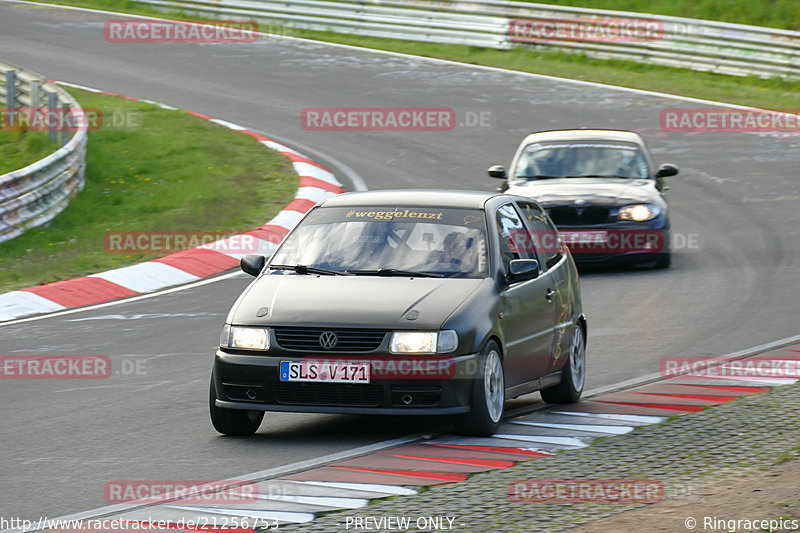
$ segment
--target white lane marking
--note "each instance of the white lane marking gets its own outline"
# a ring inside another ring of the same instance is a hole
[[[418,492],[407,487],[376,484],[343,482],[313,481],[298,481],[301,483],[315,486],[335,488],[345,489],[357,491],[363,491],[381,493],[388,495],[414,495]]]
[[[493,439],[514,440],[547,444],[580,448],[588,446],[588,443],[582,439],[584,438],[574,437],[541,436],[506,434],[496,434],[491,437]]]
[[[56,303],[48,299],[28,291],[12,291],[4,294],[0,294],[0,321],[12,319],[19,315],[21,310],[23,314],[44,313],[54,312],[65,309],[65,306]]]
[[[615,426],[593,425],[560,424],[554,423],[542,423],[516,420],[509,422],[513,424],[538,427],[589,432],[608,434],[620,435],[628,433],[632,431],[634,427],[626,426]]]
[[[199,277],[164,263],[150,261],[90,275],[89,277],[100,278],[116,284],[138,293],[147,293],[170,286],[188,283],[199,280]]]
[[[641,415],[608,414],[598,413],[575,412],[555,411],[548,411],[551,413],[560,415],[593,418],[642,424],[653,424],[658,423],[665,419],[664,417]]]
[[[331,496],[310,496],[287,494],[256,494],[255,497],[260,500],[289,502],[307,505],[327,507],[334,507],[344,509],[355,509],[363,507],[369,503],[369,499]]]
[[[285,511],[281,511],[238,509],[216,508],[174,505],[169,505],[168,507],[179,510],[192,511],[203,513],[232,516],[260,518],[261,519],[297,523],[304,523],[312,521],[316,516],[312,513],[308,513]]]
[[[77,84],[59,81],[55,83],[69,87],[75,88],[94,93],[103,93],[104,91],[97,89]]]

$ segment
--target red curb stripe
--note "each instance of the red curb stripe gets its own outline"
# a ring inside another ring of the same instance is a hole
[[[466,474],[456,473],[430,472],[372,469],[350,467],[338,466],[333,465],[332,468],[358,472],[373,473],[397,476],[418,478],[435,480],[447,482],[459,482],[467,479]]]
[[[258,133],[251,130],[244,129],[242,130],[237,130],[240,132],[250,136],[261,142],[276,142],[271,139],[263,135]],[[283,153],[279,149],[279,153]],[[280,144],[279,142],[275,144]]]
[[[289,203],[283,210],[290,210],[297,211],[301,213],[305,213],[309,211],[317,202],[308,199],[296,198]]]
[[[456,464],[471,466],[486,467],[495,469],[512,467],[515,463],[511,461],[499,460],[477,459],[457,458],[435,457],[410,456],[404,455],[397,455],[393,454],[392,457],[424,461],[438,462]]]
[[[761,393],[769,391],[771,389],[764,387],[733,386],[712,385],[684,384],[686,386],[699,388],[704,389],[712,389],[728,391],[734,392],[751,393]]]
[[[160,258],[151,261],[169,265],[183,271],[201,278],[222,272],[235,267],[239,264],[238,260],[234,258],[210,249],[196,248],[182,251]]]
[[[188,113],[194,116],[202,118],[208,120],[214,120],[214,118],[208,115],[192,111],[185,111]]]
[[[605,403],[615,405],[623,405],[656,409],[676,411],[697,412],[703,410],[705,406],[687,405],[678,405],[656,404],[639,403],[619,402],[596,400],[599,403]]]
[[[345,191],[341,186],[330,183],[320,179],[309,176],[300,175],[299,178],[299,187],[311,187],[323,189],[327,191],[337,193],[341,193]]]
[[[124,297],[136,295],[136,292],[98,277],[82,277],[19,290],[33,293],[66,307],[76,307],[98,303]]]
[[[660,393],[642,392],[637,392],[634,394],[640,394],[645,395],[656,396],[664,398],[677,398],[712,402],[717,403],[727,403],[736,399],[736,396],[721,396],[703,395],[681,394]]]
[[[288,158],[294,163],[306,163],[312,165],[328,172],[331,172],[321,164],[308,158],[290,151],[282,151],[281,154]]]
[[[550,457],[552,454],[516,448],[470,445],[448,444],[434,443],[423,443],[426,445],[468,450],[500,453],[536,457]]]

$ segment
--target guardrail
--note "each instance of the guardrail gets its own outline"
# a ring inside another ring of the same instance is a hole
[[[0,243],[15,238],[28,229],[47,223],[66,207],[71,197],[83,189],[88,126],[83,110],[74,98],[55,84],[38,75],[7,63],[0,62],[0,97],[3,101],[3,128],[27,128],[20,117],[44,116],[51,141],[60,141],[61,147],[47,157],[26,167],[0,176]],[[67,117],[75,127],[64,127],[64,121]]]
[[[441,43],[452,43],[506,49],[518,44],[529,46],[555,48],[601,58],[613,58],[742,76],[800,78],[800,32],[693,19],[502,0],[375,0],[368,2],[309,0],[136,0],[148,5],[225,18],[248,18],[295,28],[330,31],[380,37]],[[630,28],[641,30],[639,37],[627,32]]]

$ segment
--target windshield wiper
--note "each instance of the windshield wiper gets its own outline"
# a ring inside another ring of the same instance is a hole
[[[325,269],[304,265],[270,265],[268,269],[281,270],[292,270],[300,274],[309,274],[332,275],[353,275],[347,272]]]
[[[565,176],[543,175],[527,175],[525,176],[517,176],[518,179],[560,179],[564,177]]]
[[[444,275],[436,273],[416,272],[390,268],[381,268],[374,270],[348,270],[347,272],[357,275],[397,276],[419,277],[442,278],[444,277]]]

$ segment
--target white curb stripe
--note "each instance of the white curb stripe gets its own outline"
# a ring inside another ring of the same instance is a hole
[[[318,166],[303,162],[294,162],[293,164],[296,171],[300,176],[307,176],[324,181],[331,184],[339,186],[342,185],[331,172],[322,169]]]
[[[230,122],[220,119],[210,119],[210,122],[212,122],[230,129],[237,131],[245,130],[246,128]]]
[[[305,213],[293,210],[283,210],[275,217],[266,224],[269,225],[276,225],[290,230],[296,226],[305,215]]]
[[[116,284],[138,293],[149,292],[170,286],[197,281],[198,277],[166,264],[158,262],[147,262],[91,275],[90,277],[100,278]]]
[[[286,146],[280,144],[273,141],[259,141],[265,146],[281,153],[288,153],[293,154],[297,156],[309,159],[308,157],[301,153],[297,151]]]
[[[308,505],[326,507],[333,507],[343,509],[355,509],[363,507],[369,503],[369,499],[328,496],[308,496],[289,494],[282,495],[272,494],[256,494],[255,497],[260,500],[271,501],[280,501]]]
[[[388,495],[413,495],[418,493],[415,490],[400,486],[363,483],[341,482],[315,481],[300,481],[300,483],[316,486],[336,488],[358,491],[363,491],[381,493]]]
[[[642,415],[603,414],[599,413],[573,412],[550,411],[550,413],[568,416],[574,416],[610,420],[643,424],[650,424],[659,423],[667,417],[650,416]]]
[[[295,197],[297,199],[305,199],[313,201],[317,203],[325,199],[336,195],[336,193],[315,187],[300,187]]]
[[[0,320],[10,320],[17,317],[30,314],[54,312],[65,309],[65,307],[50,300],[33,293],[25,291],[14,291],[0,295]]]
[[[588,446],[588,443],[579,437],[567,437],[545,436],[524,435],[506,434],[496,434],[491,438],[495,439],[514,440],[546,444],[550,444],[569,447],[580,448]]]
[[[553,423],[543,423],[524,421],[511,421],[510,423],[514,424],[547,428],[568,430],[573,431],[598,433],[620,435],[631,432],[634,428],[629,426],[614,426],[592,425],[561,424]]]

